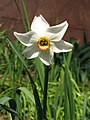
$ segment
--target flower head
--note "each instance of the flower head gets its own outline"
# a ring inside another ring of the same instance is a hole
[[[46,21],[42,15],[38,16],[35,16],[32,22],[31,27],[31,31],[30,31],[26,33],[22,33],[24,34],[20,33],[14,32],[14,34],[19,41],[24,45],[26,46],[26,47],[23,52],[23,53],[27,59],[31,59],[37,57],[39,57],[42,62],[46,65],[49,65],[53,63],[53,60],[54,52],[57,53],[64,52],[68,52],[72,50],[73,46],[73,45],[67,42],[62,40],[63,37],[68,27],[68,25],[67,21],[64,22],[55,26],[50,26],[48,22]]]

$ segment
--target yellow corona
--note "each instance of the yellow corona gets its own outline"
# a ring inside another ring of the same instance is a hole
[[[50,40],[46,37],[40,37],[38,40],[37,44],[39,49],[42,50],[48,50],[50,47]]]

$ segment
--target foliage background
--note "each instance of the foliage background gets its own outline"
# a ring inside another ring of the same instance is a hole
[[[90,43],[89,43],[85,33],[83,35],[82,44],[81,44],[74,38],[70,38],[69,40],[74,46],[74,47],[73,51],[69,53],[59,54],[55,54],[55,65],[51,66],[50,70],[49,71],[49,79],[48,94],[47,111],[47,115],[48,119],[52,120],[89,120],[90,118],[90,84]],[[37,59],[30,61],[26,60],[22,55],[21,57],[21,53],[24,48],[17,40],[13,41],[8,36],[8,31],[2,28],[0,30],[0,106],[1,104],[0,111],[0,116],[3,116],[3,119],[10,120],[12,118],[16,120],[22,119],[22,115],[24,120],[37,120],[37,116],[36,112],[35,103],[31,86],[28,75],[27,70],[30,72],[39,92],[40,98],[42,102],[43,86],[43,81],[45,73],[43,64]],[[21,17],[22,21],[25,31],[31,30],[30,29],[30,27],[29,20],[26,8],[24,2],[24,0],[22,0],[22,4],[23,15],[21,9],[19,6],[19,4],[16,0],[16,6],[18,10]],[[27,69],[26,71],[25,67],[26,65]],[[10,112],[11,114],[8,113]]]

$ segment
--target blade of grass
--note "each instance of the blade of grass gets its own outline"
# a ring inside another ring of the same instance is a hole
[[[67,60],[64,53],[64,57],[65,71],[65,77],[64,82],[65,96],[65,120],[67,120],[69,116],[69,120],[74,120],[74,103],[72,89],[73,91],[72,87],[72,83],[70,79],[70,77],[69,73],[70,75],[69,70],[69,66],[68,62],[67,64],[68,60],[70,61],[68,58]],[[71,57],[70,56],[70,58],[71,58]],[[66,112],[67,112],[67,113],[66,114]]]
[[[82,115],[82,120],[86,119],[85,118],[86,111],[87,105],[87,93],[84,98],[83,110]]]
[[[25,2],[26,1],[22,0],[22,8],[23,8],[26,20],[27,23],[28,31],[30,30],[30,24],[27,12],[25,4]]]
[[[15,3],[18,11],[21,17],[25,30],[25,31],[29,31],[28,30],[26,23],[22,14],[19,6],[17,0],[14,0]]]
[[[52,119],[50,108],[48,101],[47,103],[47,110],[49,118],[49,120],[53,120]]]
[[[13,66],[13,65],[10,59],[9,58],[8,53],[8,49],[5,49],[5,54],[4,55],[8,65],[7,69],[8,68],[11,82],[11,88],[12,88],[11,92],[12,98],[15,98],[15,90],[16,86],[15,81],[15,75],[13,69],[14,71]]]
[[[54,101],[54,120],[58,120],[55,118],[57,118],[57,114],[56,116],[58,109],[58,102],[62,101],[60,100],[59,99],[60,95],[62,99],[62,94],[63,93],[59,94],[59,91],[61,91],[60,87],[61,85],[60,83],[57,87],[55,94]]]
[[[78,52],[78,56],[81,56],[89,51],[90,51],[90,46],[86,46],[85,48],[81,49],[79,53]]]
[[[16,113],[17,111],[20,116],[22,114],[22,110],[20,100],[20,90],[16,90],[15,98],[17,106]],[[19,120],[19,118],[15,118],[15,120]]]
[[[2,79],[0,81],[0,85],[3,85],[7,77],[9,69],[7,68],[4,74],[3,75]]]
[[[2,30],[4,31],[0,31],[0,38],[3,39],[4,38],[4,34],[8,31],[6,30]]]
[[[67,64],[66,62],[68,69],[69,67],[71,62],[72,52],[72,51],[68,53],[67,62]]]
[[[45,77],[44,72],[44,68],[43,63],[38,59],[40,58],[36,58],[34,61],[34,64],[38,73],[39,78],[42,89],[43,92],[44,89],[44,75]],[[38,65],[39,65],[39,66],[38,67]]]
[[[71,120],[70,117],[70,113],[69,104],[68,91],[68,87],[67,83],[68,75],[66,70],[65,70],[64,83],[64,92],[65,96],[64,100],[65,98],[64,109],[64,117],[65,115],[64,120]]]

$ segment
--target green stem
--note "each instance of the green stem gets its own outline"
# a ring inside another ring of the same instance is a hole
[[[42,116],[42,108],[39,97],[37,89],[35,84],[30,74],[26,68],[26,70],[29,76],[31,84],[32,87],[35,100],[37,112],[38,118],[38,120],[41,120]]]
[[[44,88],[43,101],[43,107],[42,116],[42,120],[47,120],[46,114],[47,104],[47,94],[48,84],[48,80],[49,68],[48,66],[45,66],[45,77],[44,84]]]

